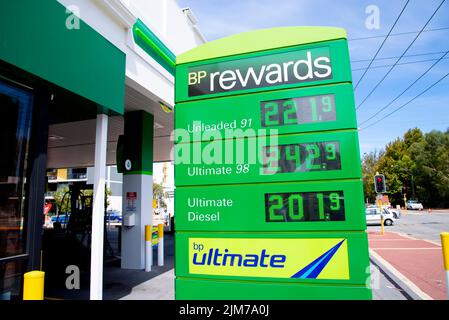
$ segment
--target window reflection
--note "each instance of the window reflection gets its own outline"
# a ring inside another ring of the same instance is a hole
[[[24,90],[0,81],[0,148],[1,152],[0,161],[0,258],[17,255],[24,253],[24,206],[25,198],[24,189],[26,170],[26,161],[27,155],[31,121],[32,96],[30,92]]]

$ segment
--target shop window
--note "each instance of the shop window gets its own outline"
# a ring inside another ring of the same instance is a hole
[[[25,253],[25,236],[26,232],[24,224],[25,218],[25,184],[27,156],[32,116],[33,94],[27,90],[0,80],[0,150],[2,150],[0,160],[0,298],[3,299],[18,290],[15,278],[21,263],[6,259]]]

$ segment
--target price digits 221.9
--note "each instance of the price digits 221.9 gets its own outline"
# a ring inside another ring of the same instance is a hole
[[[296,98],[292,98],[268,101],[261,102],[261,121],[263,127],[293,125],[308,123],[313,123],[331,121],[335,121],[336,119],[335,98],[333,94],[328,95],[322,95]]]

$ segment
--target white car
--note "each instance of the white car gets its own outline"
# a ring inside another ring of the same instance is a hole
[[[416,200],[410,200],[406,201],[406,206],[408,210],[423,210],[423,205],[419,202]]]
[[[366,208],[365,212],[366,214],[366,221],[367,225],[380,225],[381,223],[381,218],[380,209],[377,207],[369,207],[371,208]],[[383,214],[382,214],[385,226],[390,226],[394,224],[395,219],[394,214],[387,209],[383,207]]]

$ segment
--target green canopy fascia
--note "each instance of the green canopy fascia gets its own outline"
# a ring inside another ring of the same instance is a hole
[[[61,4],[54,0],[16,0],[12,1],[1,1],[0,8],[0,59],[19,68],[92,101],[100,106],[102,110],[120,114],[124,113],[126,55],[87,24],[79,19],[79,28],[74,28],[76,17]]]

